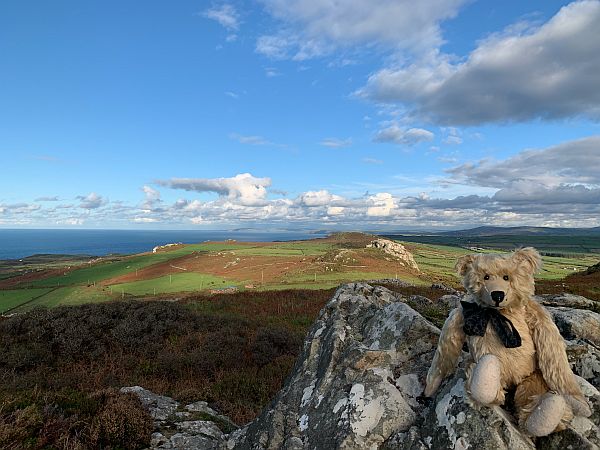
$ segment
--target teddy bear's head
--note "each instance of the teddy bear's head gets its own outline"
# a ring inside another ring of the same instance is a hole
[[[462,256],[457,262],[456,268],[468,293],[473,295],[482,306],[491,307],[502,309],[525,304],[534,293],[534,274],[541,268],[542,262],[539,254],[533,247],[526,247],[507,255],[491,254],[479,254]]]

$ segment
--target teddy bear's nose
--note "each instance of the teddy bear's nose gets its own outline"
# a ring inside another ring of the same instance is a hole
[[[497,304],[503,301],[505,296],[505,293],[502,291],[492,291],[491,294],[492,300]]]

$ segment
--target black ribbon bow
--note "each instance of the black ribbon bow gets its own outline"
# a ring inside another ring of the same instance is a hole
[[[480,307],[479,304],[461,301],[463,312],[464,322],[463,329],[466,335],[473,336],[484,336],[489,321],[506,348],[516,348],[521,346],[521,338],[517,330],[509,319],[503,316],[497,309]]]

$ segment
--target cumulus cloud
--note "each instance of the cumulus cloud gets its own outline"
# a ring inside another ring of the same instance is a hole
[[[99,208],[106,204],[106,200],[100,195],[94,192],[92,192],[86,196],[79,196],[75,197],[80,201],[79,207],[85,209],[90,210]]]
[[[591,136],[580,139],[563,143],[544,149],[522,151],[514,156],[502,161],[497,161],[489,159],[480,161],[476,163],[468,163],[446,170],[451,176],[450,181],[472,185],[499,188],[504,188],[507,184],[524,181],[534,182],[546,186],[556,186],[567,183],[600,184],[600,136]]]
[[[368,198],[368,203],[372,205],[368,207],[367,212],[367,216],[382,217],[390,216],[392,212],[396,207],[396,201],[393,196],[389,193],[378,193]]]
[[[343,198],[337,195],[333,194],[326,190],[321,190],[317,191],[309,191],[302,194],[298,197],[299,204],[309,207],[327,206],[334,202],[343,200]]]
[[[375,142],[382,143],[393,143],[401,145],[406,145],[408,146],[417,144],[417,143],[430,141],[434,139],[434,134],[427,130],[420,128],[412,128],[406,129],[393,122],[392,124],[383,128],[376,133],[373,139]]]
[[[349,0],[340,3],[327,0],[261,0],[267,11],[281,23],[282,30],[258,38],[256,51],[272,58],[282,58],[289,57],[299,60],[320,56],[331,52],[337,48],[344,48],[357,45],[375,45],[386,48],[415,50],[420,51],[438,46],[442,41],[439,24],[444,20],[455,16],[466,0],[422,0],[415,2],[408,0]]]
[[[600,48],[600,1],[586,0],[572,3],[564,7],[546,23],[537,27],[514,26],[481,42],[464,61],[437,51],[406,66],[385,68],[371,76],[365,88],[358,93],[380,102],[399,102],[411,109],[410,114],[429,119],[441,124],[472,125],[494,122],[510,122],[583,116],[596,120],[600,118]]]
[[[248,173],[243,173],[230,178],[174,178],[170,180],[160,180],[156,183],[160,185],[175,189],[182,189],[187,191],[200,192],[213,192],[226,197],[239,200],[241,204],[248,205],[264,204],[267,193],[267,189],[271,184],[271,178],[257,178]]]

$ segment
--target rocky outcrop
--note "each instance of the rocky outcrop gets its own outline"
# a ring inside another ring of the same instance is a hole
[[[388,289],[357,283],[341,287],[323,311],[308,335],[303,352],[285,386],[261,416],[243,429],[231,435],[227,445],[234,449],[404,449],[525,449],[544,448],[591,448],[599,444],[597,389],[581,377],[580,381],[595,411],[591,419],[578,418],[569,430],[535,442],[517,428],[510,413],[501,407],[474,409],[467,400],[464,387],[465,376],[461,369],[443,384],[436,397],[428,403],[421,397],[425,375],[436,347],[439,330]],[[570,341],[572,363],[580,375],[596,383],[592,347],[575,349],[588,341],[576,337]],[[456,303],[460,297],[448,295],[443,301],[451,306]]]
[[[154,420],[155,431],[152,435],[150,449],[195,449],[199,450],[226,449],[226,436],[223,431],[229,432],[238,428],[226,417],[219,414],[205,403],[201,401],[182,406],[172,398],[155,394],[139,386],[121,388],[121,392],[136,394],[142,403],[149,411]]]
[[[374,248],[382,250],[385,253],[397,259],[403,265],[413,270],[419,271],[419,269],[412,254],[401,244],[387,239],[380,238],[372,241],[367,246],[367,248]]]
[[[153,439],[153,448],[286,449],[376,449],[399,450],[452,449],[592,449],[600,446],[600,395],[598,391],[600,370],[599,349],[589,331],[595,320],[600,325],[599,314],[563,307],[549,307],[567,340],[569,358],[594,412],[590,418],[576,418],[568,430],[534,441],[517,429],[509,410],[500,407],[476,409],[470,405],[465,392],[465,375],[461,368],[442,385],[434,399],[422,399],[424,379],[437,344],[440,330],[403,301],[410,301],[414,308],[427,310],[430,300],[407,299],[382,287],[359,283],[341,286],[333,298],[324,308],[308,334],[301,354],[284,387],[258,418],[243,428],[227,434],[210,426],[210,419],[191,416],[191,404],[184,407],[163,398],[153,398],[140,388],[133,388],[151,410],[158,427]],[[461,297],[447,294],[443,299],[443,304],[455,305]],[[180,414],[182,420],[161,422],[165,418]],[[586,331],[575,325],[583,320],[588,324]],[[211,410],[209,414],[221,420],[226,419]],[[159,427],[168,422],[166,431]]]

